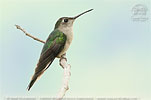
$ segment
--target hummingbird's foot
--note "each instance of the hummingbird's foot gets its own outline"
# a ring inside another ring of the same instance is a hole
[[[60,59],[59,62],[61,63],[59,63],[62,68],[64,69],[64,68],[61,62],[63,59],[67,62],[67,58],[66,57],[65,58],[66,54],[63,54]]]
[[[61,59],[65,59],[67,62],[66,53],[62,55],[60,59],[61,61]]]

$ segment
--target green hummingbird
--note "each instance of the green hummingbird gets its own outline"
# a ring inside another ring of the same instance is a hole
[[[75,20],[76,19],[80,16],[84,14],[93,10],[94,9],[89,9],[91,10],[88,10],[74,17],[63,17],[61,18],[56,22],[54,30],[53,30],[47,39],[46,42],[43,47],[39,60],[35,69],[34,75],[33,75],[31,80],[27,88],[28,90],[28,92],[38,78],[45,72],[54,60],[56,58],[60,58],[65,54],[69,47],[72,41],[73,37],[73,23]]]

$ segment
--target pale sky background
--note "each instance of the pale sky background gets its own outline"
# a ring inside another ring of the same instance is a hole
[[[69,86],[69,91],[67,91],[66,96],[93,96],[91,97],[100,96],[108,96],[121,97],[119,96],[139,97],[143,100],[151,100],[151,33],[150,18],[149,13],[151,16],[150,9],[150,0],[79,0],[1,0],[0,5],[0,93],[1,100],[6,96],[56,96],[60,88],[62,83],[63,69],[59,66],[58,59],[55,60],[51,66],[34,85],[29,93],[26,89],[32,75],[37,62],[38,61],[43,44],[33,40],[31,38],[27,37],[20,31],[15,28],[15,24],[21,25],[27,31],[36,37],[45,40],[53,29],[56,22],[60,17],[67,16],[74,16],[86,10],[93,8],[94,10],[77,19],[74,24],[74,39],[67,53],[68,63],[72,65],[71,72],[71,78]],[[139,3],[145,5],[148,9],[146,17],[150,19],[143,22],[139,21],[135,22],[131,19],[132,15],[132,8]]]

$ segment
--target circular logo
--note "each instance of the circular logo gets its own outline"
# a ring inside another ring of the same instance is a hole
[[[148,20],[147,13],[148,10],[146,6],[142,4],[139,4],[135,5],[132,9],[132,20],[135,21],[144,21]]]

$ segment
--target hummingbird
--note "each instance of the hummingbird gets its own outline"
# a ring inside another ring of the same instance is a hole
[[[82,15],[93,10],[94,9],[89,9],[91,10],[88,10],[74,17],[63,17],[59,18],[59,19],[56,23],[54,29],[50,34],[47,39],[42,49],[42,52],[41,52],[39,60],[35,69],[34,75],[33,75],[31,80],[27,88],[28,92],[29,91],[37,79],[47,70],[54,60],[56,58],[60,58],[65,54],[69,47],[73,39],[73,24],[76,19]]]

